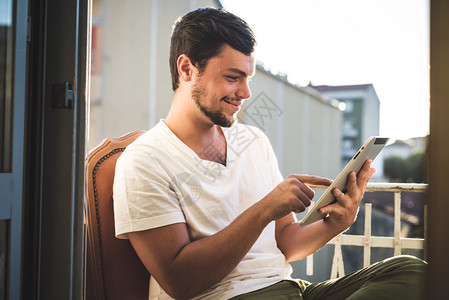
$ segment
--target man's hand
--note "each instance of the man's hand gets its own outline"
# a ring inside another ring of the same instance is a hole
[[[287,262],[295,261],[303,258],[315,252],[323,246],[334,237],[351,226],[355,219],[361,199],[365,191],[366,186],[375,169],[371,167],[371,160],[367,160],[362,169],[357,176],[354,172],[348,176],[347,191],[344,193],[338,189],[333,190],[334,196],[338,199],[336,203],[321,208],[320,212],[324,214],[329,214],[329,217],[304,227],[301,227],[296,221],[295,216],[291,213],[276,221],[276,238],[279,248],[285,256]],[[310,183],[327,185],[322,181],[316,181],[314,180]],[[302,205],[306,205],[307,199],[301,201]],[[301,204],[297,204],[296,208],[301,209]]]
[[[322,208],[319,211],[324,214],[329,214],[329,217],[324,220],[339,232],[343,231],[350,227],[355,220],[359,207],[360,203],[365,191],[367,183],[376,170],[371,167],[372,160],[367,160],[357,176],[354,171],[349,174],[347,183],[346,192],[344,193],[337,188],[333,190],[333,194],[336,198],[337,202]]]
[[[328,186],[333,182],[329,179],[312,176],[290,174],[285,180],[280,183],[265,197],[261,201],[265,203],[268,214],[269,212],[271,220],[277,220],[293,212],[298,213],[302,212],[311,204],[311,200],[314,196],[314,191],[307,185],[319,185]]]

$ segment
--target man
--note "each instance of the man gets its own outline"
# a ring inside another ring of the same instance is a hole
[[[371,295],[380,296],[375,291],[386,291],[379,283],[388,280],[402,282],[388,285],[388,295],[415,293],[423,263],[416,259],[404,258],[382,263],[333,283],[312,284],[290,278],[291,268],[288,262],[303,258],[319,249],[335,236],[346,229],[353,223],[368,180],[375,171],[368,160],[358,175],[351,173],[348,178],[347,191],[333,190],[338,203],[320,209],[329,217],[303,228],[295,220],[294,213],[304,211],[315,194],[307,185],[329,185],[331,181],[323,178],[293,174],[283,179],[279,171],[275,155],[265,135],[255,128],[236,123],[236,115],[245,99],[250,98],[249,82],[255,71],[254,49],[255,37],[248,25],[238,17],[223,10],[209,8],[192,11],[176,22],[172,35],[170,53],[170,65],[174,94],[171,108],[166,118],[128,147],[117,162],[114,187],[116,235],[121,238],[128,238],[151,275],[150,299],[183,298],[228,299],[234,297],[245,299],[274,298],[294,294],[296,299],[317,297],[335,299]],[[239,138],[247,139],[250,135],[258,137],[244,149],[240,149]],[[407,272],[411,285],[403,284],[402,272]]]

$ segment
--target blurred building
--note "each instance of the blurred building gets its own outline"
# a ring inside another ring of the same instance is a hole
[[[417,137],[404,140],[396,140],[390,144],[385,147],[384,151],[384,157],[397,156],[402,158],[406,158],[412,154],[418,152],[425,152],[427,145],[427,137]]]
[[[390,144],[384,149],[385,165],[385,175],[389,181],[396,182],[422,183],[428,182],[427,159],[426,153],[427,147],[427,137],[417,137],[404,140],[396,140]]]
[[[372,84],[361,84],[357,85],[327,86],[329,85],[311,86],[325,96],[332,99],[333,98],[345,103],[346,107],[344,112],[342,132],[342,158],[341,163],[343,168],[369,136],[379,136],[380,118],[380,102]],[[383,152],[381,152],[374,162],[377,171],[372,180],[383,181]]]

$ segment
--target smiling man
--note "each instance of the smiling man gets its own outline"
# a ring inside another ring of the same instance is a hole
[[[251,55],[247,56],[227,45],[223,45],[219,54],[215,57],[211,58],[205,70],[200,74],[187,74],[192,78],[184,77],[188,80],[192,80],[193,84],[192,96],[201,112],[209,119],[209,123],[225,127],[229,127],[235,122],[236,114],[239,110],[244,100],[250,98],[251,94],[248,85],[249,78],[252,77],[255,71],[254,57]],[[184,54],[179,57],[179,65],[183,68],[189,68],[193,65],[189,58]],[[178,92],[175,97],[180,96]],[[216,99],[209,99],[214,96]],[[224,94],[225,96],[219,97]]]
[[[181,83],[175,92],[171,108],[167,117],[164,122],[178,138],[200,155],[201,158],[214,161],[208,157],[201,157],[204,149],[214,144],[214,154],[222,159],[216,162],[225,165],[226,149],[226,143],[221,127],[231,127],[236,120],[236,115],[244,101],[251,96],[248,84],[249,79],[254,75],[255,69],[254,58],[252,54],[245,54],[225,44],[220,46],[219,53],[208,61],[207,65],[202,69],[185,54],[180,54],[176,61],[179,78]]]
[[[354,221],[367,182],[375,171],[368,160],[357,176],[353,173],[348,177],[347,192],[333,190],[338,202],[321,209],[329,217],[308,226],[300,227],[293,213],[304,211],[315,195],[308,185],[330,185],[330,180],[313,176],[292,174],[284,179],[281,175],[274,152],[267,138],[260,130],[236,122],[236,116],[244,101],[250,97],[249,81],[255,71],[254,47],[255,37],[248,25],[235,15],[220,9],[204,8],[188,13],[176,22],[171,39],[170,64],[174,94],[171,107],[167,117],[128,146],[117,162],[114,186],[114,206],[117,237],[129,239],[140,258],[151,274],[149,299],[227,299],[235,297],[239,299],[347,299],[372,299],[387,296],[397,299],[419,297],[419,289],[424,263],[416,258],[401,257],[382,262],[333,282],[315,283],[292,279],[289,262],[303,258],[319,249],[335,236],[349,227]],[[249,139],[253,142],[242,146],[241,141]]]

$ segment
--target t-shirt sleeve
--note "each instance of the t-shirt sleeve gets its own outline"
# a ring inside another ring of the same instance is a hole
[[[170,182],[170,175],[165,171],[161,162],[144,153],[127,148],[117,161],[113,190],[115,227],[115,233],[117,238],[127,238],[127,232],[140,231],[159,227],[176,223],[184,223],[185,219],[176,194],[174,191]]]

